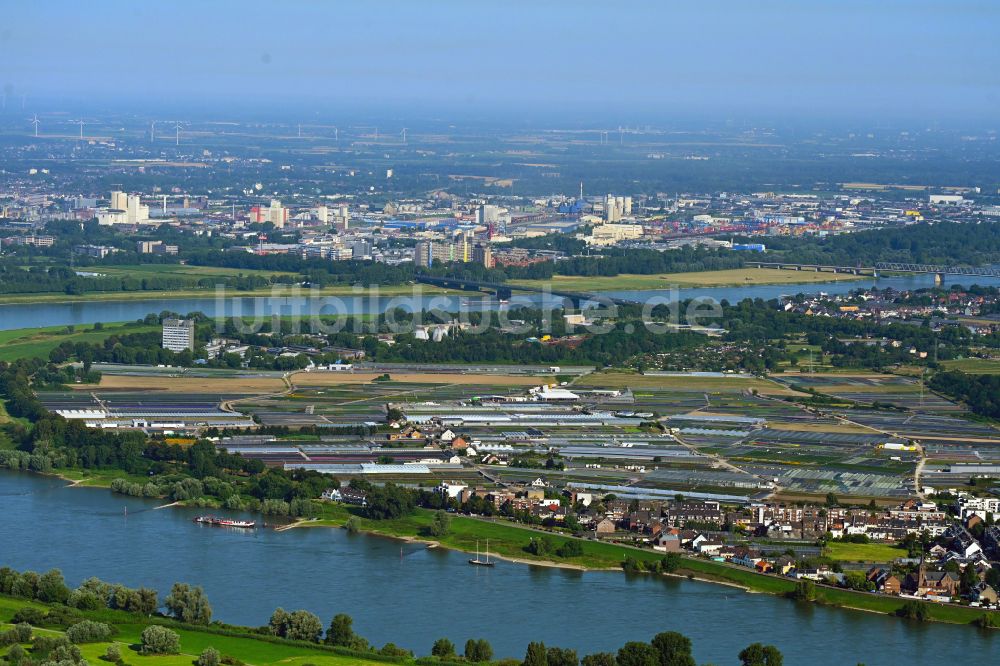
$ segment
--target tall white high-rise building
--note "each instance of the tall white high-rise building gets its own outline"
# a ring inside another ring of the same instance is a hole
[[[177,352],[181,352],[187,350],[194,350],[194,332],[195,326],[193,320],[171,319],[164,319],[162,326],[162,348]]]

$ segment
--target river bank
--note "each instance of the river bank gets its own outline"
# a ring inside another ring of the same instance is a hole
[[[168,500],[82,491],[55,477],[3,471],[0,475],[0,532],[18,535],[3,550],[2,565],[39,571],[60,568],[73,586],[92,576],[166,592],[175,581],[203,586],[219,618],[236,625],[257,626],[277,607],[307,609],[325,620],[342,611],[353,615],[357,632],[380,645],[390,640],[425,655],[435,639],[444,635],[460,646],[469,638],[489,637],[499,655],[521,656],[527,641],[540,640],[586,653],[615,650],[628,640],[646,640],[659,631],[675,630],[690,636],[696,646],[697,663],[726,663],[750,641],[774,643],[786,654],[786,662],[825,666],[862,662],[872,666],[893,666],[903,660],[914,666],[934,665],[935,646],[960,643],[968,659],[989,662],[1000,635],[941,622],[919,624],[890,617],[888,612],[856,612],[784,599],[778,594],[739,594],[734,586],[743,582],[705,574],[694,559],[673,576],[624,575],[618,567],[626,552],[657,557],[663,555],[615,548],[584,540],[584,558],[565,558],[578,568],[542,567],[524,548],[533,531],[458,517],[444,539],[417,531],[434,514],[420,511],[402,523],[379,525],[380,529],[440,542],[440,547],[370,535],[363,521],[357,534],[344,529],[239,530],[195,524],[194,518],[203,513],[237,516],[219,509],[176,506],[167,511],[153,510]],[[482,529],[489,529],[492,561],[498,532],[508,535],[502,555],[526,561],[527,567],[501,562],[495,567],[471,567],[466,562]],[[449,605],[450,611],[424,613],[429,598]],[[525,604],[545,604],[547,622],[541,623]],[[329,527],[342,525],[345,511]],[[612,612],[633,607],[642,612]]]
[[[394,520],[373,521],[361,517],[359,511],[337,504],[323,506],[323,517],[294,522],[288,528],[344,527],[350,519],[355,531],[472,554],[489,539],[491,557],[518,564],[582,571],[619,571],[625,559],[632,558],[642,565],[661,561],[666,554],[636,547],[593,541],[504,522],[494,522],[466,516],[452,516],[450,533],[431,539],[427,532],[433,520],[433,511],[418,509],[413,515]],[[676,570],[664,573],[671,576],[737,588],[749,593],[760,593],[786,597],[795,591],[798,581],[789,577],[758,573],[744,567],[691,556],[684,554]],[[815,603],[885,615],[896,615],[908,600],[892,596],[861,592],[817,584]],[[953,604],[919,601],[927,606],[929,620],[957,624],[972,624],[985,614],[1000,615],[996,612]],[[583,555],[578,558],[555,559],[530,555],[524,549],[530,539],[544,536],[552,539],[556,547],[573,538],[582,544]],[[656,575],[648,572],[635,575]]]
[[[511,563],[584,572],[620,571],[625,560],[632,557],[640,566],[661,562],[665,554],[647,549],[579,538],[504,521],[492,521],[482,518],[452,515],[448,534],[431,538],[429,531],[435,512],[419,508],[411,515],[391,520],[373,520],[364,518],[359,509],[341,504],[322,502],[318,517],[286,523],[276,528],[276,533],[305,528],[343,528],[352,520],[352,531],[469,554],[474,553],[489,540],[491,556]],[[746,592],[786,597],[795,591],[798,581],[784,576],[758,573],[744,567],[691,556],[684,554],[677,568],[667,573],[675,577],[738,588]],[[893,616],[902,609],[907,600],[898,597],[855,591],[817,584],[815,603]],[[972,624],[984,614],[1000,615],[996,612],[959,605],[920,601],[928,607],[928,620],[956,624]],[[580,541],[583,553],[578,557],[554,559],[530,554],[525,549],[531,538],[548,537],[555,548],[569,540]],[[57,474],[75,488],[109,488],[112,477],[103,475],[89,484],[62,474]],[[180,501],[165,506],[204,509],[196,502]]]
[[[148,290],[125,292],[89,292],[75,297],[62,293],[47,292],[27,294],[0,294],[0,305],[33,304],[43,303],[58,304],[79,304],[89,302],[129,302],[150,300],[215,299],[217,294],[215,289],[180,289],[164,291]],[[376,291],[372,288],[349,285],[324,287],[315,290],[276,283],[273,287],[251,290],[224,289],[223,298],[264,298],[275,296],[282,298],[297,296],[336,296],[341,297],[404,296],[413,294],[415,289],[419,289],[419,293],[426,295],[460,293],[455,291],[429,285],[413,284],[378,286]]]

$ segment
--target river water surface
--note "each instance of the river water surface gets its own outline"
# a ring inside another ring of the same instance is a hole
[[[493,569],[468,566],[467,555],[379,537],[347,534],[344,530],[322,528],[240,531],[202,526],[192,521],[198,510],[174,508],[155,510],[156,502],[113,495],[107,490],[70,488],[60,479],[0,471],[0,565],[38,571],[59,567],[73,586],[92,575],[133,586],[150,586],[165,596],[174,581],[203,585],[219,620],[246,625],[264,625],[275,608],[308,609],[326,622],[339,611],[353,615],[356,631],[378,645],[391,641],[425,655],[437,637],[448,637],[461,648],[467,638],[487,637],[498,656],[521,657],[529,640],[577,649],[580,654],[603,650],[614,651],[628,640],[649,640],[657,631],[676,630],[692,638],[698,663],[734,664],[742,647],[757,641],[777,645],[789,666],[850,666],[937,665],[954,658],[968,664],[996,664],[1000,658],[1000,632],[985,632],[971,627],[916,623],[863,612],[821,607],[708,583],[649,576],[629,577],[619,572],[578,572],[501,562]]]
[[[481,310],[501,307],[498,302],[480,297],[429,295],[372,298],[346,295],[348,296],[311,298],[304,297],[284,298],[253,297],[164,299],[160,298],[119,301],[83,301],[60,303],[27,303],[0,305],[0,331],[45,326],[76,325],[129,321],[166,310],[183,314],[200,311],[213,318],[238,316],[243,317],[281,315],[316,312],[320,314],[364,314],[384,311],[388,307],[400,305],[408,309],[434,307],[450,311],[465,307]],[[665,290],[606,292],[610,296],[640,301],[655,297],[670,299],[709,298],[734,302],[747,298],[769,299],[800,293],[814,293],[842,294],[869,286],[890,287],[901,290],[933,287],[933,275],[913,275],[912,276],[805,284],[752,285],[735,287],[680,288],[675,291]],[[955,277],[951,283],[968,286],[972,284],[1000,286],[1000,279],[983,277]],[[512,299],[512,303],[539,303],[542,297],[538,295],[528,296],[521,294]]]

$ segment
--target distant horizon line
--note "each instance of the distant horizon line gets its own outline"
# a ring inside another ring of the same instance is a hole
[[[283,100],[279,103],[246,105],[225,97],[199,97],[197,101],[178,103],[176,99],[166,102],[140,96],[118,100],[90,101],[72,97],[27,94],[22,105],[21,94],[7,93],[5,103],[0,108],[0,123],[24,115],[30,121],[33,114],[63,115],[89,113],[105,118],[127,116],[173,123],[179,113],[188,116],[180,121],[278,121],[293,124],[337,120],[355,122],[374,119],[404,122],[489,124],[502,127],[546,125],[553,129],[580,128],[616,130],[620,127],[630,130],[663,129],[678,125],[701,127],[749,127],[793,125],[812,127],[853,125],[873,129],[913,128],[954,129],[1000,129],[996,113],[984,108],[982,113],[874,112],[827,109],[821,114],[809,109],[763,109],[747,110],[673,106],[670,110],[610,109],[582,108],[578,105],[521,107],[496,104],[444,105],[438,103],[363,101],[345,104],[309,98]]]

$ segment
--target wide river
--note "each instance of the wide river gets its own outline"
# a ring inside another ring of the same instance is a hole
[[[755,641],[777,645],[789,666],[854,666],[937,665],[954,658],[968,664],[996,664],[1000,655],[1000,634],[962,626],[916,623],[873,614],[813,605],[702,582],[609,572],[577,572],[500,562],[494,569],[468,566],[465,554],[327,528],[244,532],[202,526],[191,521],[197,510],[172,508],[155,510],[156,502],[113,495],[107,490],[71,488],[59,479],[0,471],[0,565],[39,571],[59,567],[73,586],[90,575],[132,586],[151,586],[165,595],[175,580],[204,586],[218,620],[249,625],[265,624],[274,608],[308,609],[326,621],[340,611],[354,616],[356,631],[378,645],[391,641],[426,655],[435,639],[444,635],[460,646],[470,637],[489,638],[498,656],[521,657],[529,640],[574,648],[581,654],[616,649],[628,640],[649,640],[657,631],[676,630],[692,638],[698,663],[733,664],[740,649]]]
[[[245,317],[269,317],[274,314],[286,315],[315,312],[319,314],[360,314],[384,311],[388,307],[402,306],[406,309],[435,307],[442,310],[455,311],[464,305],[476,309],[496,309],[500,304],[478,297],[441,296],[395,297],[347,296],[342,297],[296,298],[240,297],[217,299],[212,297],[177,299],[152,298],[139,300],[26,303],[0,305],[0,331],[43,326],[81,325],[105,322],[135,321],[149,314],[170,311],[183,314],[200,311],[214,318],[238,316]],[[933,275],[915,275],[914,276],[803,284],[752,285],[735,287],[683,288],[675,290],[606,292],[610,296],[641,301],[655,297],[670,299],[709,298],[734,302],[747,298],[769,299],[800,293],[817,293],[840,294],[873,285],[881,288],[914,289],[933,286]],[[981,277],[954,277],[950,283],[968,286],[972,284],[1000,286],[1000,279]],[[516,295],[511,303],[539,303],[541,296]],[[789,272],[790,279],[796,274]]]

